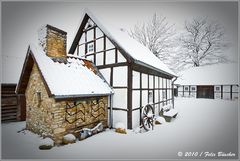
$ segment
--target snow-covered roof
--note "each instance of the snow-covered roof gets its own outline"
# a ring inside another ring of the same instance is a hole
[[[109,95],[113,92],[109,85],[108,85],[106,81],[101,78],[91,70],[84,66],[84,62],[80,59],[68,57],[66,63],[55,62],[49,57],[45,53],[41,48],[34,45],[30,45],[30,50],[31,50],[43,76],[51,92],[55,97],[55,98],[59,98],[67,96],[67,97],[84,96]]]
[[[92,12],[85,8],[82,18],[83,21],[85,15],[87,14],[97,25],[106,35],[108,38],[114,42],[130,56],[134,59],[135,63],[150,67],[152,67],[161,72],[172,76],[176,76],[176,74],[171,70],[161,61],[146,47],[137,41],[132,38],[125,32],[120,29],[121,28],[118,29],[110,24],[109,24],[102,19],[96,18]]]
[[[227,64],[220,64],[203,66],[197,67],[193,67],[184,71],[180,73],[178,78],[175,83],[175,84],[186,85],[217,85],[234,84],[238,84],[238,64],[236,63],[231,63]]]

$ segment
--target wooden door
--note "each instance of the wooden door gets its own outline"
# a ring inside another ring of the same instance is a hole
[[[214,86],[197,86],[197,98],[205,98],[214,99]]]

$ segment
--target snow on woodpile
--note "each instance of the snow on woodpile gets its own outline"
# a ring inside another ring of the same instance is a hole
[[[186,85],[217,85],[234,84],[238,84],[238,64],[236,63],[231,63],[227,64],[223,64],[211,65],[197,67],[193,67],[184,71],[179,74],[179,77],[175,83],[175,84]]]
[[[49,86],[50,90],[55,96],[70,95],[72,96],[77,95],[96,95],[109,94],[113,92],[107,83],[93,72],[83,65],[84,63],[82,60],[74,58],[68,58],[66,64],[64,63],[55,62],[44,53],[40,48],[30,44],[30,49],[32,52],[42,73],[44,78]]]
[[[116,123],[115,128],[118,128],[125,129],[125,125],[121,122],[117,122],[119,123]]]
[[[121,29],[118,29],[111,25],[107,23],[103,20],[95,17],[88,9],[85,9],[85,13],[89,15],[91,18],[108,37],[110,39],[114,41],[126,52],[132,57],[135,59],[136,63],[138,63],[156,68],[164,73],[169,74],[175,76],[176,74],[171,70],[151,52],[148,48],[141,44],[137,41],[132,38],[125,32]]]

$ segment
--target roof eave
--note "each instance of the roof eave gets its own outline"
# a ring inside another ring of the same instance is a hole
[[[111,93],[104,93],[100,94],[102,93],[98,94],[85,94],[71,95],[53,95],[53,96],[56,100],[61,99],[73,99],[84,98],[88,97],[86,98],[90,97],[94,97],[107,96],[115,94],[113,92]]]
[[[138,60],[134,60],[134,63],[141,65],[154,70],[162,73],[168,75],[172,77],[176,77],[178,76],[169,73],[157,68],[143,62]]]

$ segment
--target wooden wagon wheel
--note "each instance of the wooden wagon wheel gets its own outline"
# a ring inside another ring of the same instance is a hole
[[[153,130],[154,124],[154,110],[152,106],[148,104],[148,105],[145,106],[142,110],[142,122],[143,128],[147,131],[151,130],[152,128]]]

